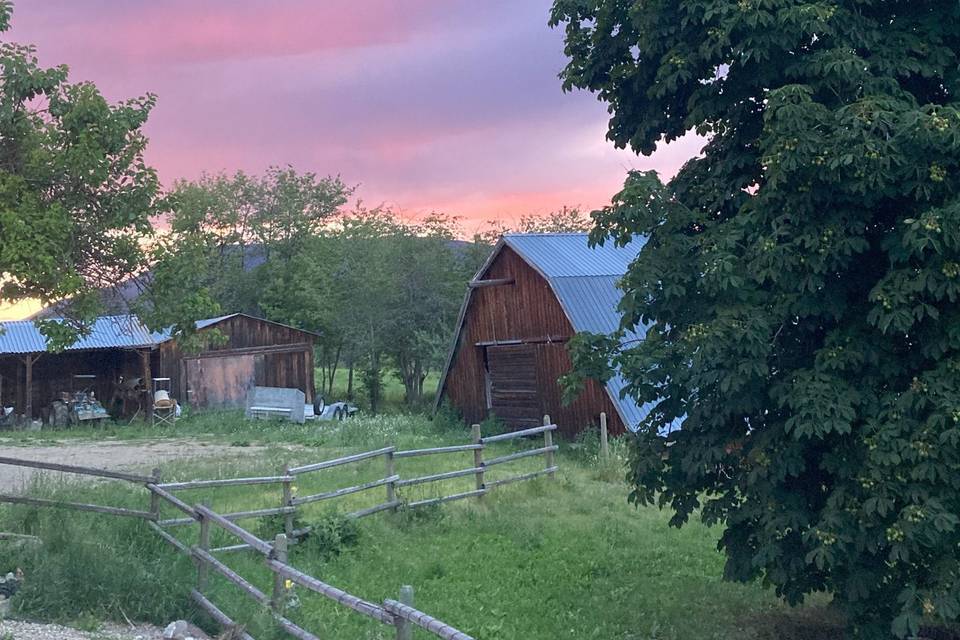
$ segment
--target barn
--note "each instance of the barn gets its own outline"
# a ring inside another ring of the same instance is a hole
[[[81,390],[92,391],[115,415],[150,414],[149,407],[154,378],[168,378],[164,385],[181,404],[201,409],[243,406],[248,388],[254,385],[298,388],[304,392],[309,403],[314,397],[314,334],[281,324],[243,314],[232,314],[196,322],[199,333],[218,330],[224,338],[198,353],[185,353],[170,332],[151,332],[133,315],[102,316],[93,323],[89,334],[61,352],[53,353],[46,349],[46,340],[32,321],[0,322],[0,405],[14,408],[15,414],[44,419],[48,408],[61,393]],[[123,381],[140,380],[138,398],[117,392],[124,388]]]
[[[620,315],[617,309],[622,294],[617,284],[644,243],[638,238],[625,247],[616,247],[611,243],[591,249],[586,233],[557,234],[509,234],[502,237],[469,286],[461,310],[453,344],[438,387],[436,406],[446,401],[459,410],[467,422],[478,422],[493,414],[514,429],[539,424],[544,414],[549,414],[563,435],[571,437],[584,428],[598,423],[600,413],[606,413],[611,434],[634,429],[650,408],[620,397],[625,381],[617,375],[605,385],[589,380],[580,396],[567,406],[562,401],[558,378],[571,369],[566,343],[577,332],[612,333],[619,327]]]

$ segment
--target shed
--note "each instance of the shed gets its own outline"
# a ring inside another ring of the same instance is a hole
[[[49,352],[45,338],[32,321],[0,322],[0,401],[3,406],[13,406],[18,414],[38,418],[59,392],[70,390],[73,376],[95,374],[94,392],[106,404],[114,397],[121,379],[142,378],[144,390],[152,390],[152,378],[170,378],[172,393],[181,403],[197,408],[242,407],[248,390],[253,385],[299,388],[312,403],[314,392],[314,334],[278,323],[243,314],[233,314],[197,321],[199,332],[218,329],[226,340],[199,353],[184,353],[170,331],[151,332],[133,315],[104,316],[96,319],[89,334],[58,354]],[[145,394],[143,411],[147,412],[152,395]]]
[[[14,407],[16,413],[33,418],[40,417],[54,399],[62,392],[74,390],[75,376],[96,376],[83,385],[91,390],[103,401],[111,399],[120,379],[149,378],[151,354],[156,347],[154,336],[133,316],[120,315],[98,317],[90,328],[89,334],[59,353],[48,352],[46,339],[31,320],[0,322],[0,404],[5,407]]]
[[[307,402],[312,403],[315,391],[314,350],[316,334],[279,323],[239,313],[197,321],[199,332],[217,330],[227,338],[223,344],[212,344],[201,353],[184,353],[175,339],[166,334],[156,335],[158,348],[153,360],[155,375],[171,378],[172,393],[182,402],[196,408],[243,407],[248,388],[255,386],[295,388],[304,392]]]
[[[626,382],[617,374],[605,385],[589,380],[580,395],[569,405],[564,405],[558,379],[572,367],[566,344],[576,332],[612,333],[618,329],[622,317],[617,308],[623,294],[617,285],[644,243],[640,238],[621,248],[611,244],[590,248],[586,233],[510,234],[503,236],[468,287],[461,310],[454,340],[437,390],[437,405],[446,400],[459,410],[468,422],[478,422],[493,414],[515,429],[539,424],[544,414],[549,414],[565,436],[571,437],[584,428],[598,423],[601,412],[606,413],[611,434],[635,429],[652,407],[637,405],[632,399],[620,397]]]

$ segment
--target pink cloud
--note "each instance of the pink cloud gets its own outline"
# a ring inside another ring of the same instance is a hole
[[[36,43],[43,64],[70,63],[72,78],[93,80],[113,101],[154,91],[160,99],[145,129],[152,140],[146,155],[166,184],[206,172],[260,171],[270,164],[292,164],[300,170],[342,175],[347,182],[361,185],[360,194],[367,202],[387,202],[413,212],[440,210],[478,220],[548,211],[563,205],[602,206],[621,185],[628,168],[656,168],[668,176],[699,149],[697,140],[684,139],[647,158],[614,149],[604,138],[607,113],[590,94],[562,94],[557,74],[564,65],[562,34],[546,27],[551,0],[363,0],[168,0],[164,2],[96,0],[47,0],[16,5],[12,40]]]

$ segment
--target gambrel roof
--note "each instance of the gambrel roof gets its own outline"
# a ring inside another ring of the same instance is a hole
[[[590,247],[587,233],[549,233],[545,234],[506,234],[498,241],[489,257],[476,275],[474,280],[481,280],[504,247],[509,247],[546,280],[565,313],[575,332],[610,334],[620,329],[621,315],[618,308],[623,293],[618,284],[646,241],[639,236],[622,248],[609,240],[602,246]],[[653,408],[652,402],[640,406],[630,397],[621,397],[627,383],[618,372],[606,383],[606,391],[628,429],[635,431],[638,425]],[[473,290],[468,289],[458,322],[457,332],[438,388],[437,403],[439,404],[448,372],[451,367]],[[644,328],[638,326],[625,338],[631,340],[644,338]]]

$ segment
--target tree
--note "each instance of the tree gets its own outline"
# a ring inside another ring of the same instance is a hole
[[[522,215],[516,224],[510,224],[505,219],[490,220],[486,222],[486,228],[475,235],[475,242],[493,245],[503,235],[507,233],[571,233],[588,231],[592,225],[591,219],[584,213],[580,207],[571,207],[564,205],[560,209],[540,215],[534,214],[528,214]]]
[[[633,502],[670,507],[677,527],[697,512],[707,523],[722,523],[727,579],[762,579],[793,604],[814,591],[829,590],[862,637],[912,636],[924,620],[956,620],[960,611],[960,483],[960,114],[959,102],[960,9],[955,1],[688,0],[668,3],[621,0],[555,0],[551,22],[565,27],[568,64],[562,74],[565,89],[587,88],[610,106],[609,140],[645,153],[692,130],[707,138],[704,150],[664,186],[654,173],[631,173],[611,205],[596,213],[595,242],[623,242],[634,234],[647,236],[646,244],[624,279],[624,326],[648,325],[646,341],[620,347],[616,337],[581,336],[574,354],[581,375],[608,375],[609,364],[621,368],[636,399],[657,403],[636,440],[629,477]],[[661,439],[656,430],[681,419],[682,429]]]
[[[314,173],[300,173],[291,168],[268,168],[263,175],[252,176],[239,171],[233,175],[202,176],[198,181],[178,181],[169,197],[172,209],[168,232],[159,235],[151,257],[152,270],[147,293],[137,307],[149,326],[156,328],[171,326],[182,342],[192,334],[195,320],[225,311],[263,313],[270,319],[291,324],[310,331],[323,332],[324,301],[318,299],[309,277],[315,266],[307,260],[309,246],[347,200],[352,190],[335,177],[318,178]]]
[[[54,348],[70,345],[100,311],[100,289],[117,284],[144,267],[142,240],[151,234],[150,218],[164,210],[156,174],[142,159],[147,140],[141,130],[156,99],[150,95],[110,105],[91,82],[68,84],[68,67],[40,68],[33,47],[4,42],[0,46],[0,232],[0,296],[9,302],[35,297],[45,304],[59,302],[70,323],[44,322],[40,326]],[[0,0],[0,32],[8,31],[13,4]]]

